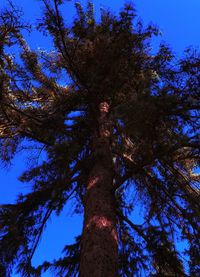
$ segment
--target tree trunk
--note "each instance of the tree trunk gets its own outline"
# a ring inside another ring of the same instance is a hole
[[[99,127],[98,136],[94,139],[93,164],[88,180],[84,202],[84,224],[81,245],[80,277],[117,277],[118,253],[118,241],[116,225],[116,217],[115,202],[113,190],[113,167],[112,156],[110,148],[110,124],[108,118],[108,111],[109,107],[107,103],[100,103],[100,114],[98,119]]]

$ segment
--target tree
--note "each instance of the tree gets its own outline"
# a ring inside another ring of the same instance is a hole
[[[157,54],[151,54],[151,37],[158,34],[157,28],[150,26],[144,28],[137,19],[132,5],[126,5],[118,17],[102,9],[100,22],[94,18],[93,4],[89,2],[86,10],[76,2],[77,15],[71,26],[67,27],[60,10],[61,0],[43,0],[44,12],[38,28],[53,38],[54,48],[52,52],[33,51],[28,46],[21,33],[21,27],[15,13],[4,12],[1,17],[1,77],[0,130],[1,158],[3,162],[9,162],[18,151],[23,150],[23,145],[28,142],[33,156],[35,149],[46,152],[46,160],[41,164],[36,164],[21,175],[20,181],[32,183],[32,192],[19,196],[17,204],[1,205],[0,212],[0,259],[3,269],[8,276],[15,265],[22,276],[39,276],[48,269],[55,269],[55,276],[141,276],[186,276],[181,255],[176,246],[176,236],[188,242],[187,254],[189,258],[190,276],[199,276],[199,260],[199,175],[194,173],[199,164],[199,118],[200,56],[195,50],[187,49],[182,59],[178,60],[167,45],[161,44]],[[64,248],[65,257],[51,263],[47,261],[36,269],[30,264],[45,226],[53,211],[59,215],[65,205],[72,195],[76,197],[77,203],[76,211],[84,210],[84,223],[82,235],[78,237],[74,245],[69,245]],[[137,205],[143,206],[142,224],[138,224],[129,218]],[[15,60],[7,54],[12,42],[21,49],[21,62]]]

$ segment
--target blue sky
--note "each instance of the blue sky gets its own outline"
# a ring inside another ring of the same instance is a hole
[[[185,48],[192,45],[199,49],[200,41],[200,18],[199,14],[200,8],[200,1],[198,0],[143,0],[135,0],[136,9],[140,18],[142,17],[144,24],[153,23],[159,26],[163,36],[159,38],[159,41],[166,41],[173,48],[176,53],[180,56]],[[48,224],[40,245],[33,259],[33,264],[36,265],[46,260],[51,260],[59,257],[64,245],[73,242],[74,235],[78,235],[81,231],[82,225],[82,217],[78,215],[72,217],[72,211],[69,204],[59,218],[54,215]],[[18,156],[13,161],[13,165],[8,169],[0,168],[0,204],[14,202],[18,193],[28,191],[29,187],[29,184],[21,184],[17,179],[21,172],[26,168],[27,164],[24,157]],[[41,12],[40,8],[42,4],[37,0],[14,0],[13,2],[24,9],[24,16],[28,21],[32,22],[40,16]],[[119,1],[114,0],[110,1],[102,0],[94,0],[95,9],[98,11],[100,7],[107,7],[114,12],[117,13],[126,1],[123,0]],[[51,48],[49,41],[37,36],[39,35],[35,32],[31,37],[26,37],[31,46],[35,48]],[[71,8],[69,2],[65,12],[69,21],[73,16],[73,8]],[[6,0],[0,0],[0,6],[6,6]],[[43,275],[43,277],[49,277],[53,275],[48,273]],[[16,277],[20,275],[13,274],[12,277]],[[82,3],[86,3],[86,1],[80,1]]]

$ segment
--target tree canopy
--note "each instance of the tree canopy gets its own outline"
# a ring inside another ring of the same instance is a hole
[[[23,149],[24,144],[29,144],[31,154],[45,152],[47,158],[40,165],[35,164],[21,175],[20,181],[32,183],[32,191],[25,195],[20,195],[15,204],[0,205],[0,259],[3,275],[8,276],[15,265],[22,276],[39,276],[48,269],[53,269],[56,276],[76,276],[79,271],[81,237],[77,237],[76,244],[64,247],[64,256],[53,262],[46,262],[35,269],[30,263],[46,224],[52,213],[56,212],[58,216],[72,195],[76,198],[77,204],[74,212],[82,212],[84,208],[84,200],[89,172],[95,161],[103,156],[99,146],[93,144],[94,138],[98,136],[98,106],[104,102],[104,110],[109,105],[108,119],[106,123],[112,156],[113,178],[113,195],[116,207],[119,248],[119,276],[169,276],[199,276],[200,272],[199,264],[200,252],[199,221],[200,214],[199,177],[195,172],[200,162],[199,117],[200,99],[200,55],[195,49],[187,49],[182,58],[178,59],[168,45],[161,44],[156,54],[151,49],[152,38],[159,33],[158,29],[151,25],[144,27],[137,17],[133,6],[127,4],[118,16],[102,9],[100,20],[96,19],[93,5],[90,1],[86,9],[76,2],[76,16],[71,25],[67,26],[60,7],[64,1],[58,0],[43,0],[44,8],[43,14],[37,29],[53,39],[53,51],[34,51],[29,48],[22,34],[22,30],[27,27],[20,20],[16,10],[2,12],[0,19],[0,157],[3,163],[11,161],[15,154]],[[139,225],[131,216],[137,205],[141,206],[143,223]],[[182,256],[176,244],[177,238],[182,241],[187,241],[188,247]],[[21,56],[16,59],[9,54],[10,49],[14,44]],[[185,271],[185,259],[189,261],[189,275]]]

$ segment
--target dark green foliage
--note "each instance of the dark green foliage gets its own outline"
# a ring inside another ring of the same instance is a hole
[[[131,276],[135,274],[147,276],[187,276],[183,268],[181,255],[176,248],[175,236],[188,241],[188,249],[190,276],[199,276],[200,241],[199,234],[200,201],[199,196],[199,175],[193,172],[200,164],[199,136],[200,56],[195,50],[187,50],[184,57],[178,62],[170,48],[162,44],[156,54],[152,56],[150,39],[159,32],[152,25],[145,28],[136,19],[135,11],[131,5],[126,5],[118,17],[104,10],[101,13],[101,21],[96,21],[92,3],[84,10],[80,4],[76,3],[77,16],[71,26],[67,28],[58,8],[62,1],[44,1],[44,14],[38,28],[52,36],[55,49],[49,53],[31,51],[20,33],[23,26],[19,25],[13,13],[13,30],[9,30],[11,14],[8,14],[6,21],[1,17],[0,36],[1,40],[0,51],[1,73],[0,106],[0,157],[3,162],[9,162],[18,150],[23,149],[23,141],[35,142],[37,148],[46,153],[46,161],[39,165],[35,165],[21,175],[21,182],[32,182],[32,191],[27,195],[19,197],[17,203],[12,205],[1,205],[0,210],[0,259],[2,266],[1,271],[10,271],[16,264],[21,276],[39,276],[47,269],[54,269],[54,276],[76,276],[78,270],[80,239],[73,245],[65,248],[64,257],[54,263],[46,262],[35,270],[31,265],[31,261],[47,221],[53,212],[59,214],[72,195],[76,197],[78,210],[82,209],[86,182],[91,165],[92,139],[96,134],[98,104],[105,101],[110,104],[110,115],[112,127],[111,145],[115,170],[114,185],[118,215],[119,251],[120,255],[119,268],[119,276]],[[127,219],[138,203],[143,206],[143,224],[139,225]],[[13,43],[20,48],[21,60],[20,65],[6,53]],[[137,192],[137,197],[127,197],[127,190]]]

